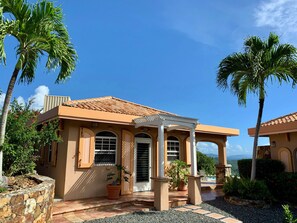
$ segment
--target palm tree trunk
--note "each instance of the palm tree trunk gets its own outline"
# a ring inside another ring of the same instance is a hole
[[[260,128],[262,117],[264,105],[264,97],[263,99],[259,99],[259,108],[257,121],[256,126],[254,139],[253,150],[252,162],[251,175],[251,180],[255,180],[256,174],[256,157],[258,142]]]
[[[1,118],[0,123],[1,128],[0,129],[0,185],[3,180],[2,176],[3,174],[3,153],[2,151],[5,138],[5,134],[7,119],[9,108],[9,106],[13,91],[17,78],[19,71],[20,70],[16,67],[14,70],[9,83],[5,98],[3,106]]]

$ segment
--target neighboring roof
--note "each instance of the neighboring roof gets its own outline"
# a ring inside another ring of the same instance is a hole
[[[293,113],[279,117],[263,123],[262,122],[261,126],[267,126],[276,125],[280,125],[292,122],[297,122],[297,112]]]
[[[129,115],[140,116],[147,116],[157,114],[166,114],[175,115],[175,114],[156,109],[146,106],[138,104],[117,98],[110,96],[106,96],[108,97],[93,98],[89,99],[79,100],[68,101],[62,104],[65,106],[91,110],[98,111],[114,113]]]
[[[293,113],[292,113],[273,119],[266,122],[261,123],[260,134],[260,136],[269,136],[269,135],[282,133],[291,132],[297,131],[297,112]],[[250,128],[248,129],[248,133],[250,136],[254,136],[255,132],[255,128]]]

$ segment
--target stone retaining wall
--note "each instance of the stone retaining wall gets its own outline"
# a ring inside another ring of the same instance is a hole
[[[36,223],[47,222],[51,222],[54,197],[54,193],[55,181],[48,177],[36,175],[29,176],[34,179],[38,182],[40,182],[38,185],[31,188],[24,189],[7,193],[0,194],[0,222],[11,223],[20,222],[29,223],[33,222]]]

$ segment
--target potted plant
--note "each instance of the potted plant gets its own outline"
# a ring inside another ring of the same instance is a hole
[[[172,161],[166,171],[167,176],[171,178],[170,183],[170,184],[173,190],[174,189],[176,188],[181,191],[187,190],[188,179],[188,175],[190,174],[189,166],[183,161],[179,160],[175,160],[173,161]]]
[[[111,183],[107,185],[107,189],[108,199],[113,199],[111,200],[119,199],[121,190],[121,185],[122,181],[129,182],[129,178],[131,175],[131,174],[124,166],[120,165],[116,165],[116,174],[115,172],[111,172],[107,174],[107,181],[111,181]]]

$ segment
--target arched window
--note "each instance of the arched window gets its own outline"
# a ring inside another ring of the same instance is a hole
[[[94,163],[97,164],[101,165],[110,164],[116,164],[116,156],[117,142],[117,138],[115,134],[111,132],[105,131],[97,133],[96,135],[95,142],[95,158]]]
[[[169,161],[169,162],[174,160],[179,159],[180,147],[179,141],[176,137],[172,136],[169,136],[167,139],[167,161]]]

